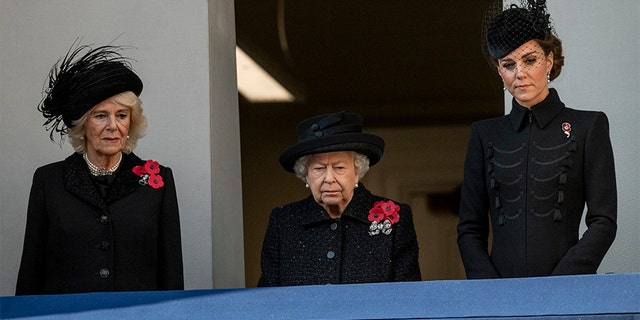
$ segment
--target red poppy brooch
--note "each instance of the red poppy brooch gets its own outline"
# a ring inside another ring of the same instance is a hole
[[[400,218],[399,211],[401,207],[390,200],[386,201],[379,201],[375,202],[373,207],[369,211],[368,219],[371,223],[369,230],[369,234],[372,236],[382,233],[388,235],[392,232],[392,225],[398,222]]]
[[[562,129],[563,133],[567,136],[568,139],[570,136],[571,128],[571,124],[569,122],[566,122],[562,123]]]
[[[135,166],[132,170],[135,174],[142,178],[138,181],[139,184],[144,186],[148,185],[155,189],[161,188],[164,184],[162,177],[158,174],[160,170],[160,166],[158,162],[153,160],[149,160],[143,165],[139,166]]]

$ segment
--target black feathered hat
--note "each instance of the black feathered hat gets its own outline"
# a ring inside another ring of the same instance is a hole
[[[52,141],[54,132],[58,132],[62,136],[66,134],[69,128],[73,127],[75,121],[82,117],[85,113],[96,105],[110,97],[126,91],[131,91],[138,96],[141,92],[143,87],[141,79],[133,72],[127,59],[119,54],[125,47],[108,45],[95,48],[85,45],[79,45],[74,49],[75,43],[64,57],[57,62],[49,72],[48,85],[44,92],[44,96],[37,108],[47,120],[44,124],[50,132],[50,137]],[[80,56],[84,50],[84,55]]]
[[[548,35],[554,33],[546,7],[546,0],[527,0],[521,2],[520,6],[514,4],[508,5],[507,9],[503,10],[503,1],[498,1],[486,12],[483,29],[485,41],[484,46],[490,56],[491,60],[502,58],[528,41],[535,39],[543,40]]]
[[[379,161],[383,154],[384,148],[384,140],[376,135],[368,134],[362,132],[363,120],[362,116],[355,113],[340,112],[338,113],[326,114],[313,117],[302,121],[297,125],[298,137],[298,143],[294,144],[283,151],[280,156],[279,161],[283,168],[290,172],[294,172],[293,168],[297,160],[301,157],[307,155],[327,152],[340,151],[355,151],[367,156],[370,162],[370,166],[374,165]]]

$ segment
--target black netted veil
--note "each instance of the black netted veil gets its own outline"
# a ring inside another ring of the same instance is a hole
[[[50,140],[54,140],[54,133],[59,133],[62,138],[74,125],[74,121],[79,119],[89,110],[99,103],[112,96],[127,91],[133,91],[137,96],[141,93],[143,85],[139,77],[133,72],[127,59],[119,54],[126,47],[109,45],[92,48],[88,45],[79,45],[76,41],[64,57],[54,64],[48,75],[48,84],[44,91],[44,97],[37,107],[46,119],[44,125],[50,132]]]
[[[528,41],[534,39],[538,39],[543,40],[548,34],[555,34],[546,6],[546,0],[507,0],[503,1],[495,1],[487,11],[484,18],[483,25],[483,31],[482,48],[486,58],[493,67],[496,59],[502,58]]]

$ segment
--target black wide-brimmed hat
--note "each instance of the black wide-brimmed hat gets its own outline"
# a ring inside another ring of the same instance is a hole
[[[294,144],[283,151],[280,156],[279,161],[283,168],[290,172],[294,172],[293,168],[297,159],[303,156],[308,155],[327,152],[342,151],[354,151],[367,156],[370,162],[370,166],[374,165],[379,161],[383,154],[384,148],[384,140],[378,136],[362,132],[363,120],[362,116],[355,113],[340,112],[338,113],[326,114],[313,117],[302,121],[297,125],[298,139],[298,143]]]
[[[503,1],[499,0],[486,12],[483,29],[485,40],[485,48],[492,59],[500,59],[530,40],[537,39],[542,40],[553,31],[550,20],[550,16],[547,12],[546,7],[546,0],[522,0],[520,5],[514,4],[508,4],[509,1],[505,1],[507,8],[503,10]]]
[[[44,124],[47,130],[51,130],[50,137],[53,141],[53,132],[58,132],[62,136],[66,134],[69,128],[74,127],[74,122],[96,105],[110,97],[126,91],[130,91],[139,96],[143,87],[142,81],[132,70],[128,59],[119,54],[125,47],[108,45],[92,48],[87,45],[78,45],[74,50],[75,42],[68,53],[53,66],[49,73],[48,79],[49,83],[44,92],[44,96],[37,108],[47,120]],[[81,57],[82,52],[86,52]]]

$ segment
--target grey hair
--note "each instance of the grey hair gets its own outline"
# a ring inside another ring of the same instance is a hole
[[[351,151],[354,157],[354,164],[356,173],[358,177],[358,182],[362,179],[368,171],[370,167],[370,161],[367,156],[354,151]],[[306,178],[308,169],[308,162],[310,155],[306,155],[297,159],[295,163],[293,168],[294,172],[299,179],[306,183],[307,182]]]
[[[132,91],[126,91],[111,97],[108,99],[114,102],[127,107],[131,110],[130,121],[128,136],[125,146],[122,151],[127,154],[131,153],[137,145],[137,141],[145,135],[147,124],[146,118],[143,114],[142,102]],[[86,145],[87,143],[85,137],[86,122],[90,113],[93,109],[93,108],[88,111],[80,118],[74,122],[74,127],[69,129],[68,134],[70,139],[70,143],[76,152],[83,155],[87,150]]]

